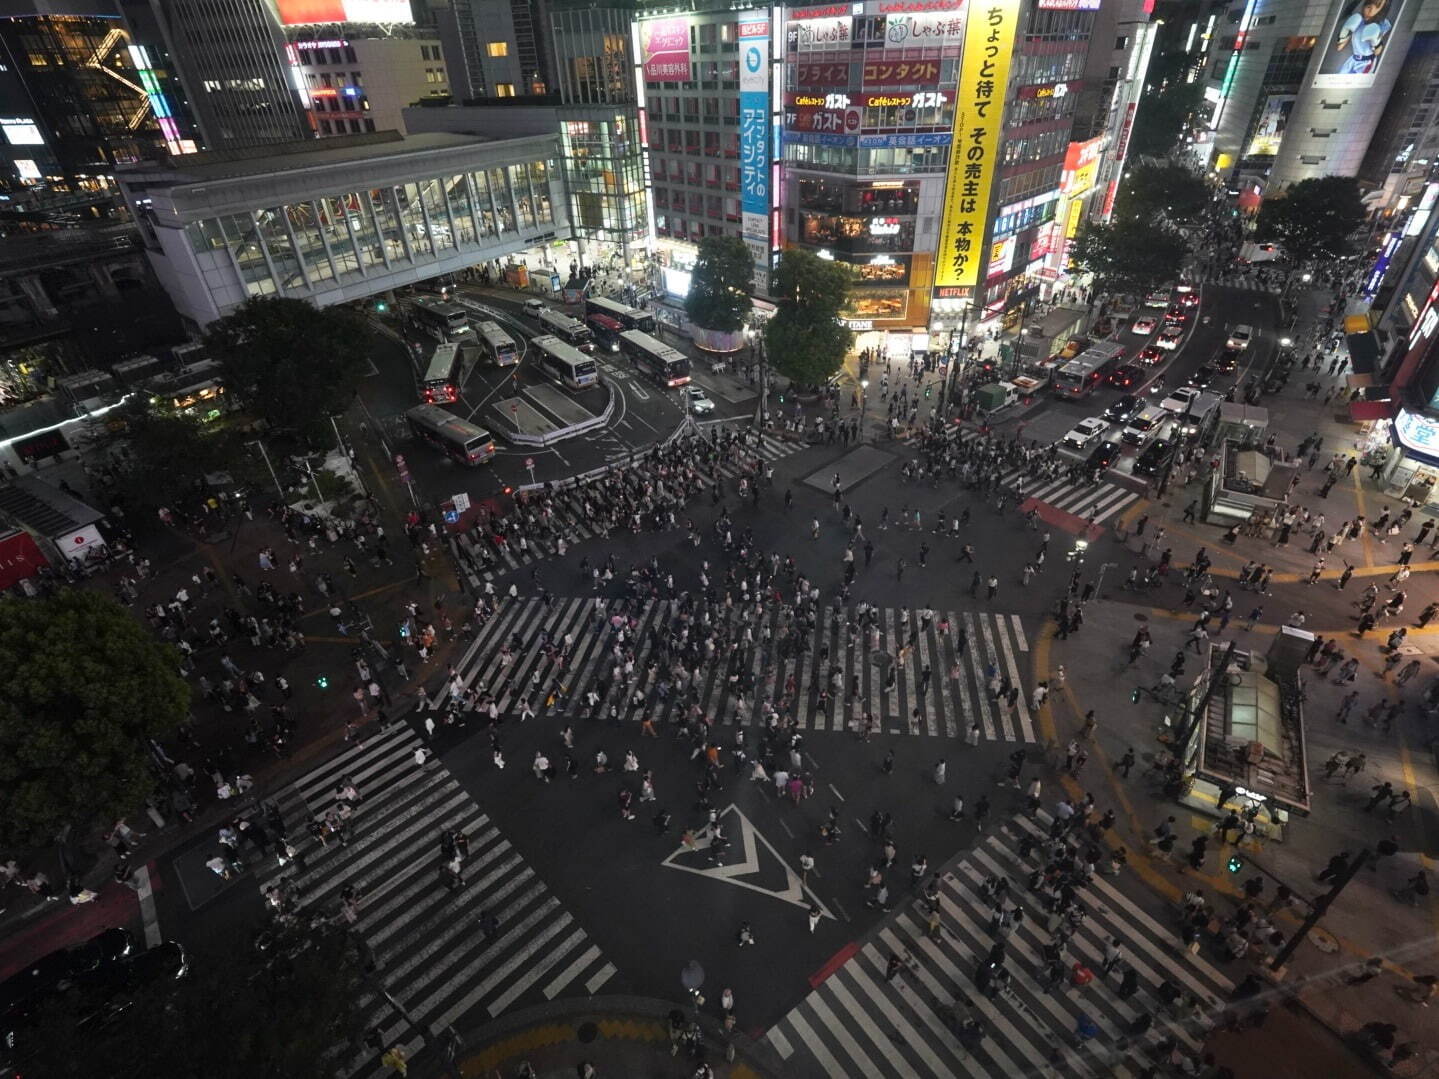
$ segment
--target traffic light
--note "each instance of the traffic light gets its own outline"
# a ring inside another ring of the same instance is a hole
[[[316,679],[316,683],[317,687],[323,690],[328,688],[329,682],[328,677],[324,675],[319,675]]]
[[[926,399],[930,398],[932,393],[932,386],[926,386],[925,390],[924,395]]]
[[[1139,703],[1142,695],[1142,691],[1141,687],[1137,686],[1132,690],[1130,697],[1131,703],[1135,704]]]
[[[375,312],[384,314],[388,309],[388,303],[384,300],[377,300],[375,303]]]
[[[1244,866],[1243,859],[1237,855],[1231,855],[1226,864],[1226,867],[1231,874],[1236,874],[1241,871]]]

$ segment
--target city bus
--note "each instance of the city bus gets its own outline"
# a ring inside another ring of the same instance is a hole
[[[575,348],[591,352],[593,348],[591,333],[584,323],[548,307],[541,307],[536,316],[543,332],[555,336]]]
[[[463,334],[469,331],[469,316],[466,310],[455,303],[429,295],[411,297],[409,308],[412,317],[417,324],[441,340],[446,340],[455,335]]]
[[[445,342],[436,346],[418,386],[420,399],[427,404],[450,403],[458,400],[461,380],[462,356],[460,345],[454,342]]]
[[[553,335],[543,335],[532,339],[531,343],[535,361],[547,377],[571,389],[581,389],[598,384],[598,370],[596,361]]]
[[[1104,384],[1109,376],[1122,362],[1124,355],[1123,346],[1113,342],[1105,342],[1088,349],[1056,370],[1053,381],[1054,391],[1057,396],[1073,399],[1086,397],[1096,388]]]
[[[519,362],[519,349],[512,337],[496,323],[491,321],[485,321],[478,324],[476,330],[480,345],[489,362],[494,366],[503,367],[513,366]]]
[[[437,405],[426,404],[411,408],[405,414],[407,424],[414,435],[463,465],[475,466],[490,460],[495,455],[495,444],[490,432],[459,417]]]
[[[690,382],[690,360],[677,350],[660,342],[646,333],[631,330],[621,334],[621,350],[643,373],[647,374],[661,384],[671,388],[682,386]]]
[[[585,320],[585,324],[590,330],[597,346],[606,351],[615,352],[620,350],[620,336],[626,331],[622,325],[611,317],[604,315],[596,314],[588,316]]]
[[[614,300],[602,297],[587,297],[585,301],[585,316],[602,315],[615,320],[626,330],[636,330],[650,334],[654,334],[656,326],[655,317],[649,313]]]

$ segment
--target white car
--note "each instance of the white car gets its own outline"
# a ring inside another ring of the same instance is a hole
[[[1106,432],[1110,426],[1108,422],[1098,417],[1092,417],[1082,420],[1062,438],[1061,444],[1066,447],[1078,450],[1083,449]]]
[[[1170,302],[1170,294],[1169,290],[1156,290],[1147,296],[1145,302],[1145,306],[1152,307],[1167,307]]]
[[[1165,398],[1161,402],[1161,407],[1168,411],[1182,414],[1188,409],[1190,402],[1202,392],[1197,387],[1189,386],[1184,386],[1175,389]]]
[[[1179,326],[1167,326],[1154,341],[1155,346],[1169,350],[1177,349],[1183,337],[1183,328]]]
[[[1135,319],[1131,327],[1131,332],[1140,335],[1148,335],[1154,332],[1158,324],[1157,320],[1154,316],[1145,315]]]
[[[691,384],[686,390],[689,409],[693,414],[702,415],[714,412],[716,407],[714,402],[706,396],[704,390]]]

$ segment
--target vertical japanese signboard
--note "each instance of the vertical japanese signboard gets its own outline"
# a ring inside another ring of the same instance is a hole
[[[970,6],[963,50],[963,66],[958,85],[955,120],[935,278],[936,289],[974,288],[979,282],[986,266],[988,250],[984,245],[988,210],[997,169],[1005,98],[1021,4],[1020,0],[991,0]]]
[[[737,33],[740,62],[740,129],[739,136],[742,230],[744,239],[754,255],[757,283],[767,266],[769,247],[769,215],[771,172],[769,127],[770,123],[770,23],[760,12],[740,14]]]

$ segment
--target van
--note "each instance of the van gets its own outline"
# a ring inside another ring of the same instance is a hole
[[[545,309],[545,305],[538,299],[531,298],[524,301],[523,305],[523,309],[526,314],[533,318],[538,318],[541,312]]]
[[[1253,328],[1245,323],[1232,327],[1226,341],[1226,347],[1240,350],[1247,349],[1253,337]]]

